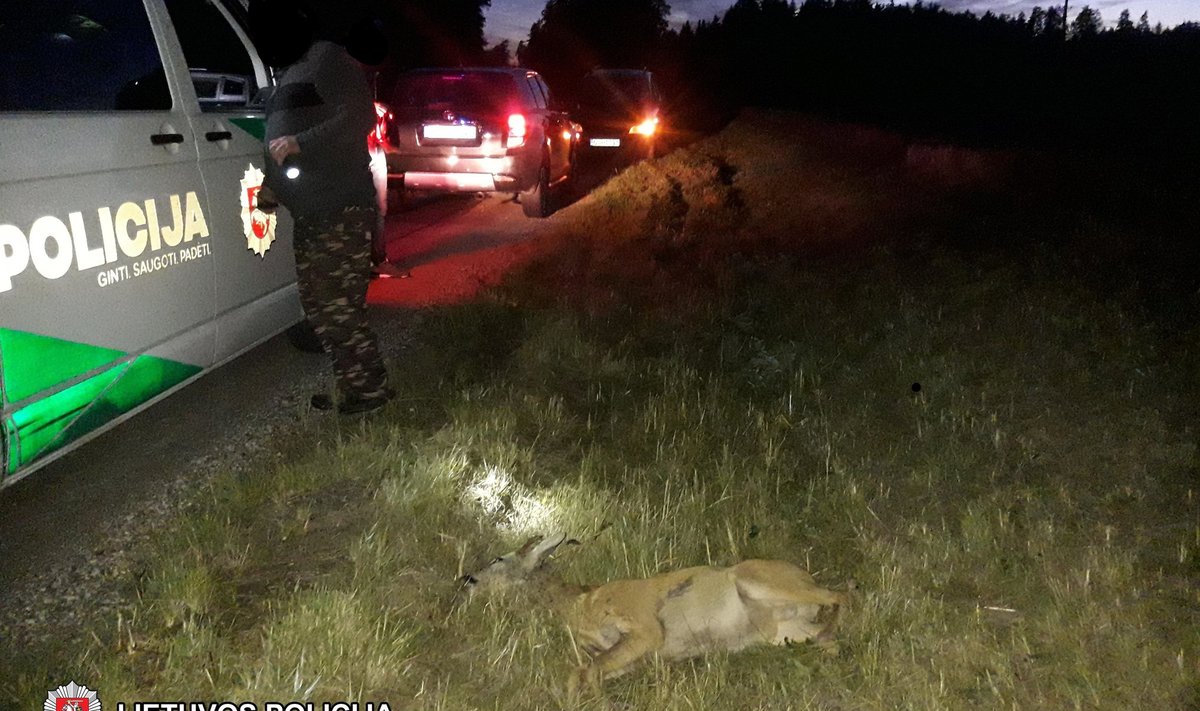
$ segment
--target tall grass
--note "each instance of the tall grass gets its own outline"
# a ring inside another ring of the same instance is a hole
[[[481,303],[429,313],[414,336],[419,347],[394,368],[408,399],[363,422],[313,419],[276,469],[220,479],[191,513],[149,548],[131,609],[82,654],[49,658],[23,669],[4,690],[27,705],[44,699],[46,681],[73,670],[105,699],[373,700],[408,709],[570,709],[563,685],[580,654],[546,601],[533,593],[467,601],[456,579],[536,533],[563,529],[582,543],[560,551],[554,570],[570,581],[593,582],[755,557],[781,557],[808,567],[824,586],[855,589],[836,657],[809,647],[759,649],[671,664],[656,662],[606,685],[606,699],[584,699],[580,708],[695,709],[1186,709],[1200,702],[1196,549],[1200,546],[1194,429],[1184,418],[1195,390],[1136,300],[1095,289],[1064,251],[987,221],[975,191],[1004,184],[1007,161],[929,151],[914,172],[903,141],[884,134],[769,115],[744,118],[715,138],[627,171],[559,216],[545,258]],[[991,246],[1010,238],[1022,248],[962,249],[974,229]],[[953,167],[953,180],[927,181],[943,158]]]

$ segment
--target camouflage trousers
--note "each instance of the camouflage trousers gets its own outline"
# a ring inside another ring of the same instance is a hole
[[[367,321],[366,296],[372,270],[371,254],[372,236],[376,228],[376,210],[372,207],[349,207],[344,210],[296,217],[294,239],[298,287],[304,312],[326,351],[332,358],[339,394],[344,397],[371,399],[387,393],[387,376],[376,338]]]

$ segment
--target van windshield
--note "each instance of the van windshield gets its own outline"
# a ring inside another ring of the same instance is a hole
[[[612,73],[610,74],[593,74],[585,77],[580,94],[580,102],[586,106],[637,105],[652,103],[653,99],[650,82],[645,74],[637,73],[624,74]]]

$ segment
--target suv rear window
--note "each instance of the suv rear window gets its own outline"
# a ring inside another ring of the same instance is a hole
[[[394,108],[415,108],[435,111],[478,112],[496,113],[505,111],[511,105],[517,103],[516,90],[510,75],[499,73],[484,73],[456,72],[452,73],[423,73],[404,76],[398,82],[394,96]]]

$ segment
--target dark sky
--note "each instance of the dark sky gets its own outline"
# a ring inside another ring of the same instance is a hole
[[[1071,0],[1069,13],[1073,17],[1085,4],[1099,10],[1108,27],[1114,25],[1122,9],[1129,9],[1135,23],[1143,12],[1148,12],[1152,25],[1160,22],[1169,27],[1188,21],[1200,21],[1200,0],[1082,0]],[[508,38],[514,45],[527,37],[529,28],[540,16],[546,0],[491,0],[491,8],[487,12],[486,36],[491,43]],[[988,10],[1014,15],[1038,5],[1045,7],[1052,3],[1048,0],[941,0],[937,4],[950,11],[970,11],[980,14]],[[672,23],[678,25],[689,20],[709,19],[721,13],[732,4],[734,0],[668,0],[672,10]]]

